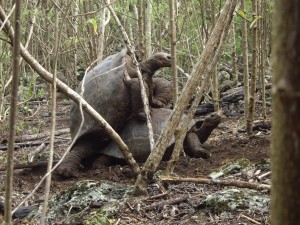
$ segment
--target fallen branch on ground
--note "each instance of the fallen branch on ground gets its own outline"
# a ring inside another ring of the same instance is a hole
[[[15,164],[14,166],[14,170],[17,169],[33,168],[34,167],[42,167],[42,166],[46,167],[48,163],[48,161],[36,161],[38,162],[33,162],[21,164]],[[0,171],[5,171],[6,169],[6,167],[0,167]],[[54,166],[58,161],[59,160],[54,160],[53,163]]]
[[[36,146],[40,145],[44,143],[45,144],[49,144],[49,141],[31,141],[29,142],[16,143],[14,144],[14,148],[15,150],[25,147],[29,147]],[[7,150],[8,146],[6,145],[0,145],[0,150],[4,151]],[[59,140],[59,139],[55,141],[55,144],[57,144],[65,142],[64,140]]]
[[[205,178],[194,178],[188,177],[188,178],[160,176],[161,181],[174,182],[190,182],[214,185],[233,186],[241,188],[246,188],[260,190],[266,190],[270,191],[271,187],[270,185],[256,183],[252,183],[244,181],[228,180],[213,180]]]
[[[249,217],[242,214],[240,214],[240,217],[244,218],[255,224],[261,224],[261,223]]]
[[[29,153],[27,159],[28,157],[28,162],[33,162],[34,157],[42,151],[46,149],[46,147],[47,147],[45,143],[43,143],[40,145],[34,150]]]
[[[150,206],[144,207],[144,210],[150,210],[154,209],[158,207],[162,208],[165,205],[171,205],[182,202],[186,201],[189,197],[188,195],[184,196],[183,196],[171,199],[158,202],[151,204]]]
[[[48,137],[50,136],[50,132],[47,131],[47,132],[35,134],[29,135],[17,136],[15,140],[15,142],[22,142],[35,140],[43,138]],[[68,128],[64,129],[63,129],[55,131],[55,136],[60,136],[58,135],[66,134],[70,132],[70,129]],[[4,138],[0,140],[0,143],[3,144],[7,143],[7,138]]]

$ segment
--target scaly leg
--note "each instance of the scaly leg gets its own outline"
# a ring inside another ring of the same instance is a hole
[[[90,155],[93,151],[93,145],[90,141],[82,139],[81,138],[74,146],[71,151],[70,151],[62,162],[56,170],[59,175],[66,178],[75,177],[77,177],[78,171],[82,160]]]
[[[173,96],[173,87],[171,82],[163,78],[153,78],[153,95],[151,103],[152,107],[157,108],[162,108],[166,106],[171,100]]]
[[[211,155],[208,151],[203,148],[197,134],[193,132],[189,131],[187,134],[185,142],[186,142],[184,149],[185,152],[188,156],[198,158],[204,158],[206,159],[210,157]]]

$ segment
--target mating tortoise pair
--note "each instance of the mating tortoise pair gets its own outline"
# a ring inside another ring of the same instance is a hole
[[[89,72],[81,82],[77,91],[80,93],[83,91],[83,97],[120,135],[129,148],[134,158],[139,162],[144,162],[150,153],[147,125],[144,119],[143,105],[141,97],[139,83],[136,72],[133,68],[131,58],[128,56],[126,48],[120,52],[106,58],[97,66]],[[71,177],[76,176],[79,166],[83,160],[94,155],[102,155],[102,159],[94,162],[106,162],[102,160],[105,155],[108,164],[108,160],[119,158],[124,159],[122,152],[109,138],[102,127],[101,127],[88,115],[84,113],[84,123],[75,144],[70,152],[66,157],[57,170],[58,174],[64,177]],[[155,72],[161,68],[171,66],[171,58],[169,54],[165,53],[156,53],[149,58],[139,63],[150,104],[152,108],[151,114],[155,139],[159,136],[172,110],[162,108],[172,99],[172,86],[170,82],[161,78],[152,78]],[[192,157],[198,157],[209,158],[209,153],[200,146],[205,142],[214,128],[219,124],[221,119],[219,115],[215,113],[208,117],[203,121],[193,121],[185,139],[184,149],[187,154]],[[71,137],[74,138],[78,131],[82,120],[78,105],[73,103],[71,108],[70,119],[70,123]],[[175,140],[172,140],[165,155],[167,157],[169,156]]]

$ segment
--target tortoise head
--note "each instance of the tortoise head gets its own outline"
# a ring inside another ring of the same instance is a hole
[[[195,125],[191,128],[191,131],[196,133],[199,138],[200,142],[203,143],[207,140],[213,130],[218,126],[221,121],[221,116],[219,113],[215,112],[205,117],[204,121],[202,120],[196,121]]]
[[[152,75],[158,70],[163,67],[171,67],[171,55],[167,53],[161,52],[159,52],[154,54],[150,57],[141,62],[140,65],[142,71],[148,73]]]
[[[159,52],[154,54],[149,58],[152,58],[153,62],[154,60],[157,65],[160,65],[160,67],[171,67],[171,55],[167,53],[163,52]]]

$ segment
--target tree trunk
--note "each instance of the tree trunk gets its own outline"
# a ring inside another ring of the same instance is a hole
[[[261,62],[262,72],[261,77],[262,83],[261,81],[262,86],[261,90],[262,98],[262,115],[265,120],[266,118],[266,84],[265,80],[266,70],[266,59],[267,61],[266,54],[266,41],[267,43],[266,34],[266,28],[267,30],[266,23],[266,18],[267,14],[266,10],[267,6],[266,0],[261,0],[261,12],[262,16],[261,29],[261,53]]]
[[[247,120],[246,127],[247,133],[248,135],[252,134],[252,129],[254,117],[255,107],[256,87],[257,67],[257,61],[258,57],[257,50],[258,45],[257,40],[257,25],[258,21],[256,20],[257,14],[257,0],[252,0],[252,11],[253,17],[252,21],[254,22],[253,27],[252,49],[252,57],[251,78],[250,94],[249,99],[249,107]]]
[[[153,150],[152,150],[148,159],[145,163],[141,172],[138,176],[137,180],[135,184],[135,192],[140,194],[140,192],[144,193],[147,183],[147,179],[150,178],[151,179],[159,164],[165,151],[167,146],[170,141],[175,130],[179,123],[184,110],[188,104],[192,97],[193,93],[195,93],[198,86],[199,86],[200,78],[203,74],[207,74],[210,63],[213,59],[215,55],[215,52],[219,45],[222,34],[224,30],[224,21],[229,17],[231,22],[232,17],[236,4],[236,0],[227,0],[219,18],[207,44],[206,47],[202,53],[198,63],[195,69],[190,78],[186,83],[184,88],[174,108],[174,110],[169,119],[169,124],[164,128],[162,133],[158,139]],[[209,79],[208,75],[205,76]]]
[[[271,225],[292,225],[299,224],[300,219],[300,215],[299,211],[300,207],[300,172],[299,168],[300,158],[300,146],[299,142],[300,138],[300,94],[299,90],[300,84],[300,31],[299,27],[300,21],[300,1],[296,0],[285,1],[283,0],[276,0],[274,5],[275,9],[274,22],[273,45],[272,49],[273,55],[273,90],[272,119],[271,153],[272,171],[271,212]]]
[[[247,124],[248,113],[249,109],[249,75],[248,56],[248,40],[247,27],[247,23],[246,19],[242,19],[242,36],[243,62],[243,71],[244,91],[244,112],[245,124]],[[245,11],[245,0],[241,0],[241,10],[244,11]]]
[[[57,69],[58,59],[59,49],[61,38],[61,34],[63,27],[60,27],[59,18],[60,20],[60,11],[55,6],[55,38],[56,42],[54,48],[53,61],[53,81],[51,85],[52,91],[51,112],[51,130],[50,135],[49,154],[47,168],[47,176],[45,184],[45,191],[44,200],[41,217],[40,224],[43,225],[45,224],[49,198],[50,193],[51,181],[51,172],[53,161],[54,149],[54,145],[56,122],[56,107],[57,97],[56,93],[57,93],[56,83],[55,81],[57,77]],[[65,13],[65,17],[66,17],[67,13],[66,11]],[[63,20],[64,21],[65,18]]]
[[[143,0],[139,0],[138,3],[138,32],[139,30],[138,41],[139,42],[138,46],[141,58],[141,59],[145,59],[145,49],[144,38],[145,40],[144,31],[144,24],[143,3],[144,2]]]
[[[195,114],[204,93],[204,90],[206,90],[209,83],[209,79],[207,78],[202,81],[201,86],[198,90],[196,94],[196,96],[187,114],[187,118],[180,124],[180,128],[178,132],[175,133],[176,140],[174,148],[171,159],[169,161],[166,170],[166,174],[169,175],[172,173],[176,162],[178,161],[185,137],[188,130],[188,126],[193,118]],[[216,65],[219,60],[223,50],[225,41],[226,41],[231,19],[229,16],[227,19],[229,21],[224,21],[224,30],[220,39],[220,42],[219,46],[216,51],[215,55],[208,70],[208,74],[212,74],[211,70],[214,70]]]
[[[98,63],[102,62],[103,58],[103,54],[105,42],[105,29],[110,20],[110,14],[109,9],[108,11],[106,7],[100,11],[100,15],[99,32],[99,40],[98,57]],[[110,0],[107,0],[107,3],[110,4]],[[101,4],[101,5],[103,8],[105,4]]]
[[[7,225],[12,224],[12,213],[11,215],[12,207],[12,203],[13,181],[13,166],[14,148],[16,125],[17,104],[18,98],[19,75],[20,69],[19,65],[20,61],[20,50],[21,28],[21,20],[20,22],[21,14],[21,0],[16,0],[15,18],[15,22],[14,26],[15,38],[13,41],[13,56],[12,61],[13,70],[12,85],[12,89],[10,101],[11,111],[10,109],[9,124],[9,137],[8,141],[7,162],[6,178],[5,189],[5,211],[4,220]]]
[[[217,71],[217,64],[215,64],[211,71],[210,71],[212,79],[212,85],[211,90],[212,88],[212,94],[214,107],[214,111],[216,111],[216,112],[220,110],[219,97],[219,85]],[[213,1],[211,1],[211,14],[212,26],[212,30],[215,26],[215,2]]]
[[[172,65],[171,65],[173,81],[173,104],[175,105],[177,101],[178,97],[178,77],[176,64],[177,64],[176,45],[176,27],[175,8],[175,2],[174,0],[170,0],[169,2],[170,22],[170,31],[171,49]]]
[[[152,48],[151,44],[152,42],[151,38],[152,34],[151,29],[152,25],[151,20],[152,22],[152,2],[149,0],[143,0],[145,1],[144,16],[145,21],[144,24],[145,36],[144,34],[145,40],[145,58],[147,58],[151,56],[152,54]]]
[[[237,64],[236,49],[236,45],[235,41],[236,43],[235,36],[235,25],[233,21],[231,28],[232,48],[231,46],[232,50],[231,56],[232,58],[232,71],[233,69],[232,73],[233,73],[232,79],[234,83],[235,87],[238,83],[238,75]]]

